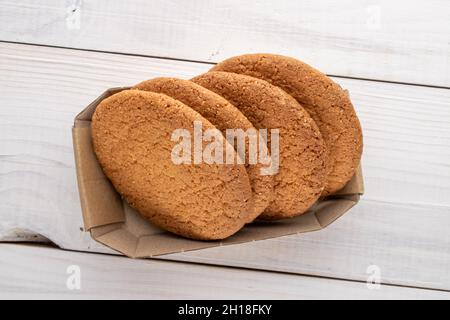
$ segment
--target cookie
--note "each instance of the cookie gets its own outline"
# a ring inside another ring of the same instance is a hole
[[[275,196],[273,201],[260,217],[264,219],[278,219],[292,217],[303,213],[309,209],[319,197],[323,189],[325,178],[325,147],[319,130],[314,122],[308,114],[295,99],[279,88],[265,81],[251,77],[234,73],[222,72],[210,72],[196,77],[190,80],[219,94],[229,101],[243,113],[257,129],[279,129],[279,171],[275,178],[274,192]],[[272,152],[272,162],[275,156]],[[272,145],[272,140],[268,143]]]
[[[173,78],[156,78],[142,82],[134,87],[136,89],[166,94],[192,108],[209,121],[225,135],[227,129],[242,129],[245,131],[249,129],[256,130],[248,119],[235,107],[222,97],[211,91],[190,81]],[[247,142],[245,159],[246,167],[252,188],[253,200],[254,204],[253,213],[250,217],[251,221],[266,209],[273,197],[273,176],[261,174],[262,165],[258,163],[250,165],[248,152],[249,148]]]
[[[230,58],[213,67],[210,71],[224,71],[247,75],[265,80],[281,88],[294,97],[308,112],[319,127],[327,147],[327,183],[323,195],[329,195],[341,189],[352,177],[359,164],[362,152],[362,132],[360,124],[348,95],[343,89],[326,75],[306,64],[293,58],[278,55],[266,54],[249,54]]]
[[[163,94],[134,90],[125,90],[102,101],[98,106],[92,118],[92,139],[95,152],[104,172],[116,189],[129,203],[154,224],[174,233],[189,238],[207,240],[223,239],[237,232],[248,221],[252,194],[248,177],[244,165],[200,164],[188,163],[174,164],[172,156],[173,150],[178,141],[172,141],[174,130],[183,129],[194,137],[193,121],[201,123],[203,130],[214,129],[220,135],[216,138],[225,145],[227,143],[222,135],[211,123],[189,107],[178,101]],[[204,148],[206,143],[199,143]]]

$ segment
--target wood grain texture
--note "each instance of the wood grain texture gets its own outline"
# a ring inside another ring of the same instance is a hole
[[[450,223],[450,174],[447,166],[450,155],[450,90],[347,79],[335,78],[344,88],[349,89],[361,120],[365,136],[365,148],[363,162],[366,192],[360,204],[323,231],[245,244],[167,256],[163,258],[319,275],[348,279],[365,280],[367,267],[372,264],[380,266],[382,282],[450,290],[450,235],[447,230]],[[108,87],[134,84],[142,80],[157,76],[174,76],[189,78],[208,69],[209,65],[196,63],[2,43],[0,47],[0,95],[2,99],[0,106],[0,235],[10,234],[10,230],[24,228],[45,236],[64,248],[102,252],[113,252],[91,240],[88,234],[80,231],[82,224],[75,174],[70,130],[76,114]]]
[[[378,289],[370,289],[363,283],[267,272],[247,270],[151,260],[133,260],[114,256],[69,252],[49,248],[0,244],[0,299],[12,299],[16,298],[27,299],[97,299],[450,299],[450,293],[428,290],[383,285]],[[80,290],[69,290],[66,285],[68,277],[67,268],[74,265],[80,267]]]
[[[450,25],[448,17],[450,2],[443,0],[430,0],[425,3],[420,0],[378,0],[350,1],[317,0],[295,1],[286,0],[274,1],[259,1],[245,4],[238,0],[227,1],[211,0],[177,1],[160,0],[156,1],[136,0],[131,1],[109,0],[70,0],[66,1],[52,0],[37,1],[29,0],[0,0],[0,40],[14,41],[99,50],[171,57],[216,62],[232,55],[251,52],[271,52],[294,56],[314,65],[329,74],[354,77],[376,79],[450,87]]]

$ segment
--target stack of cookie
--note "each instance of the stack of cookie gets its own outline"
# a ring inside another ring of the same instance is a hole
[[[95,152],[104,172],[119,193],[141,214],[155,224],[173,233],[193,239],[208,240],[223,239],[234,234],[246,224],[256,219],[273,220],[291,218],[305,213],[317,201],[338,191],[352,178],[359,164],[362,151],[362,134],[360,125],[347,92],[325,75],[305,63],[289,57],[267,54],[251,54],[231,58],[216,65],[208,72],[189,80],[170,78],[158,78],[145,81],[128,90],[122,91],[102,101],[98,106],[92,118],[92,138]],[[243,147],[234,143],[236,136],[229,139],[228,130],[235,132],[269,132],[274,129],[279,135],[257,135],[258,150],[267,152],[269,161],[255,161],[251,154],[250,135]],[[180,149],[180,140],[193,139],[192,143]],[[209,151],[213,156],[213,161],[201,157]],[[267,166],[277,169],[268,173]]]

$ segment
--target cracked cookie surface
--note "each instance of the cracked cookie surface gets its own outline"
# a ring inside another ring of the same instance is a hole
[[[225,135],[227,129],[242,129],[245,131],[249,129],[256,130],[252,124],[238,109],[225,99],[219,95],[191,81],[173,78],[156,78],[144,81],[133,87],[135,89],[160,93],[165,94],[181,102],[195,110],[208,120]],[[245,148],[246,152],[245,157],[246,168],[252,188],[253,200],[253,213],[250,217],[249,223],[253,220],[266,209],[273,197],[273,176],[261,174],[262,164],[249,164],[249,146],[247,141]]]
[[[339,190],[352,178],[360,162],[363,147],[361,127],[352,104],[348,95],[338,84],[324,74],[310,66],[296,59],[280,55],[266,54],[248,54],[230,58],[214,66],[210,71],[224,71],[247,75],[265,80],[281,88],[295,98],[307,111],[319,127],[327,147],[327,182],[323,193],[324,197]]]
[[[173,164],[171,157],[171,150],[176,143],[170,139],[174,129],[187,128],[193,137],[193,121],[201,121],[204,130],[215,128],[211,123],[196,112],[179,101],[162,94],[133,90],[125,90],[103,100],[98,106],[92,118],[92,137],[95,153],[106,175],[120,194],[145,217],[155,224],[176,234],[194,239],[211,240],[226,238],[241,229],[248,219],[252,194],[248,177],[244,165],[190,164]]]
[[[225,72],[209,72],[192,79],[192,81],[222,96],[229,101],[243,113],[257,129],[263,128],[268,129],[279,129],[279,173],[274,176],[275,180],[274,190],[275,196],[273,201],[259,218],[265,219],[278,219],[296,216],[307,211],[321,195],[325,181],[325,147],[322,137],[318,128],[307,112],[303,109],[295,99],[279,88],[263,80],[240,74]]]

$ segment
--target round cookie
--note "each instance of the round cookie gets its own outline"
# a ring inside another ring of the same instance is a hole
[[[324,74],[308,65],[293,58],[278,55],[266,54],[249,54],[230,58],[213,67],[210,71],[225,71],[248,75],[265,80],[281,88],[294,97],[308,112],[319,127],[327,147],[327,182],[323,195],[329,195],[341,189],[352,177],[359,164],[362,152],[362,132],[360,124],[348,95],[341,87]]]
[[[249,129],[256,130],[248,119],[234,106],[222,97],[215,93],[191,81],[172,78],[156,78],[150,80],[144,81],[133,87],[136,89],[166,94],[171,97],[180,101],[197,112],[209,121],[225,135],[226,129],[242,129],[245,131]],[[246,167],[252,188],[254,209],[249,222],[253,221],[257,217],[266,209],[273,197],[273,176],[267,175],[261,175],[261,171],[262,165],[259,163],[250,165],[248,152],[249,148],[247,143],[245,148],[246,152],[245,159]]]
[[[319,197],[323,189],[325,178],[325,148],[320,132],[312,119],[296,100],[279,88],[265,81],[248,76],[225,72],[210,72],[196,77],[190,80],[219,94],[229,101],[243,113],[257,129],[279,129],[279,171],[275,178],[274,192],[275,196],[273,201],[259,218],[265,219],[278,219],[292,217],[303,213],[309,209]],[[275,156],[272,152],[272,161]]]
[[[102,101],[98,106],[92,118],[92,137],[95,153],[106,175],[120,194],[145,217],[158,226],[179,235],[195,239],[210,240],[226,238],[241,229],[248,219],[252,194],[248,177],[244,165],[196,164],[175,164],[172,160],[173,147],[179,142],[172,140],[174,129],[186,129],[193,138],[193,121],[200,121],[204,130],[215,128],[212,124],[186,105],[166,95],[136,90],[125,90]],[[220,134],[220,142],[227,143]]]

